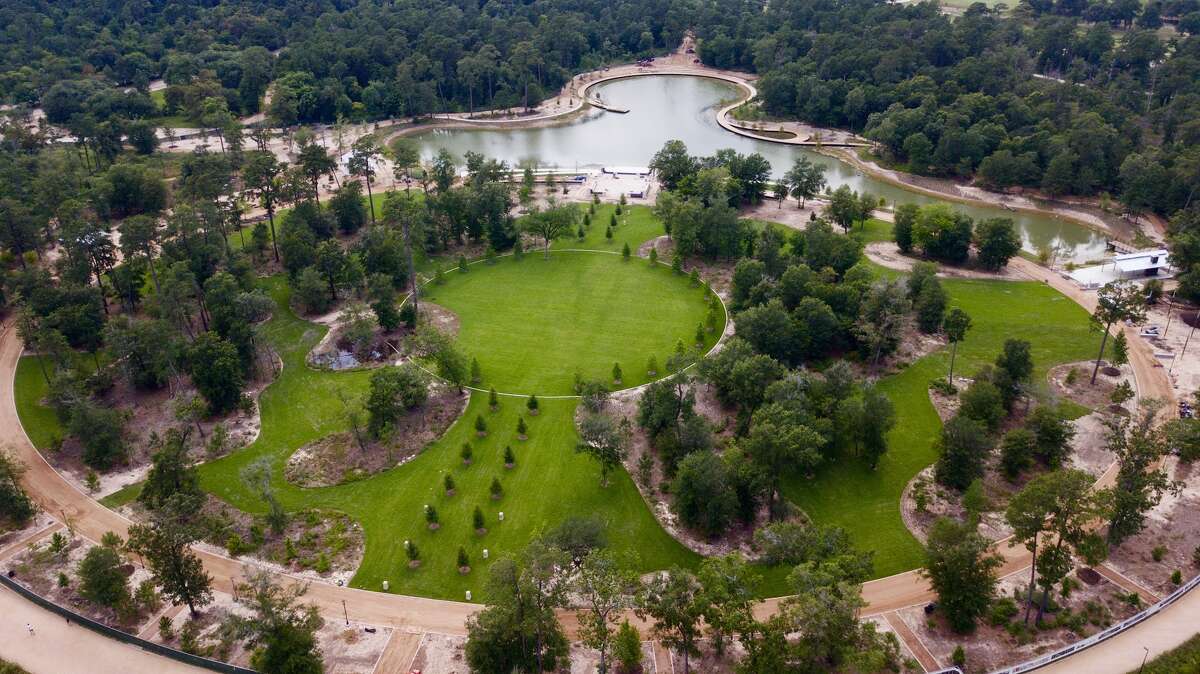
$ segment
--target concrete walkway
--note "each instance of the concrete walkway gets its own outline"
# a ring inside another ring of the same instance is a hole
[[[210,671],[181,663],[104,636],[74,623],[68,624],[64,618],[42,608],[0,585],[0,657],[17,664],[34,674],[200,674]],[[26,624],[33,625],[34,635],[28,635]]]

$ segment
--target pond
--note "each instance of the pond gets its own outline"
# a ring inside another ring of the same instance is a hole
[[[460,158],[469,150],[519,165],[530,162],[542,167],[593,168],[606,165],[645,166],[668,139],[683,140],[692,154],[709,155],[722,148],[732,148],[742,153],[758,152],[770,161],[776,178],[786,172],[800,153],[827,167],[826,179],[831,189],[844,184],[860,192],[864,190],[895,203],[931,203],[936,199],[861,174],[857,169],[841,161],[802,148],[743,137],[724,130],[716,123],[715,110],[739,95],[737,87],[728,83],[699,77],[651,76],[612,81],[592,88],[607,103],[631,110],[627,115],[590,109],[568,122],[548,127],[511,129],[438,129],[412,136],[426,159],[444,148]],[[1106,237],[1078,223],[1043,214],[1011,212],[1001,208],[954,203],[955,207],[976,219],[1004,217],[1014,220],[1026,249],[1032,251],[1045,247],[1058,249],[1059,259],[1087,260],[1102,257]]]

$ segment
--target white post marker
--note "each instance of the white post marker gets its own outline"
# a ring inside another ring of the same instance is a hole
[[[483,559],[488,559],[489,557],[489,550],[487,549],[483,549],[482,554]]]
[[[498,520],[500,521],[504,521],[504,513],[505,512],[501,511],[498,514]]]
[[[468,602],[472,600],[472,593],[470,590],[466,590],[465,594],[465,598]]]
[[[388,580],[384,580],[383,582],[382,580],[382,587],[384,591],[388,591],[389,589],[389,582]]]

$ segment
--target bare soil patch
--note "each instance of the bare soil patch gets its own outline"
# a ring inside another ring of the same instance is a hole
[[[126,459],[105,472],[96,472],[96,489],[88,488],[88,475],[93,472],[82,460],[83,448],[78,439],[70,436],[64,437],[60,445],[52,446],[42,453],[56,470],[83,491],[99,498],[141,481],[149,469],[151,456],[157,449],[153,440],[164,436],[169,429],[181,427],[175,411],[199,395],[187,377],[173,377],[165,388],[157,390],[142,390],[135,387],[115,369],[113,385],[97,399],[104,405],[120,411],[125,417]],[[218,417],[212,417],[193,422],[188,428],[189,457],[196,463],[217,458],[252,443],[259,435],[261,421],[257,401],[259,395],[277,376],[280,365],[274,352],[263,352],[258,363],[256,377],[249,381],[244,393],[252,404]]]
[[[1136,386],[1132,376],[1128,372],[1128,368],[1115,368],[1106,362],[1102,362],[1095,384],[1091,384],[1091,375],[1095,365],[1095,361],[1082,361],[1073,363],[1061,364],[1052,368],[1048,374],[1048,382],[1053,393],[1093,410],[1117,411],[1110,398],[1113,391],[1121,382],[1127,382],[1132,386]]]
[[[466,637],[427,633],[423,638],[421,645],[414,658],[411,668],[423,672],[451,674],[467,674],[470,670],[465,660],[464,652]]]
[[[1143,531],[1125,542],[1111,554],[1107,564],[1144,587],[1164,596],[1176,588],[1170,577],[1178,569],[1184,582],[1198,573],[1194,555],[1200,544],[1200,465],[1180,463],[1176,457],[1168,457],[1164,466],[1170,479],[1183,482],[1180,494],[1166,493],[1159,504],[1148,512]],[[1159,562],[1154,559],[1156,548],[1162,553]]]
[[[952,632],[938,612],[926,617],[921,605],[897,611],[900,617],[919,638],[941,665],[950,666],[955,647],[962,645],[966,655],[966,672],[986,672],[1025,661],[1079,640],[1133,614],[1136,610],[1121,598],[1122,589],[1104,578],[1092,586],[1073,577],[1078,585],[1065,601],[1055,594],[1060,607],[1058,611],[1047,614],[1042,627],[1023,627],[1024,604],[1022,600],[1014,601],[1019,610],[1016,616],[993,626],[985,618],[971,635],[959,635]],[[1014,591],[1022,598],[1028,573],[1018,573],[1001,580],[998,589],[998,598],[1014,598]]]
[[[305,488],[329,486],[360,479],[405,463],[442,435],[466,409],[470,397],[439,380],[430,384],[430,397],[424,405],[409,411],[396,422],[394,432],[388,441],[369,443],[364,451],[349,432],[338,432],[298,448],[289,458],[285,470],[285,478],[292,483]]]

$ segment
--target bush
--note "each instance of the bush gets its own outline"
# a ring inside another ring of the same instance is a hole
[[[1152,549],[1151,554],[1153,561],[1157,562],[1161,562],[1165,556],[1168,550],[1164,545],[1159,545]]]
[[[456,486],[453,478],[451,474],[448,473],[444,475],[443,484],[444,490],[447,496],[453,495],[455,491]]]
[[[993,602],[989,610],[988,617],[989,624],[993,626],[998,627],[1006,624],[1016,616],[1019,611],[1017,604],[1012,598],[1004,597]]]
[[[1171,576],[1171,583],[1176,586],[1182,585],[1182,570],[1176,569]]]
[[[958,645],[953,652],[952,657],[952,661],[955,666],[961,668],[965,666],[966,662],[966,655],[962,645]]]

